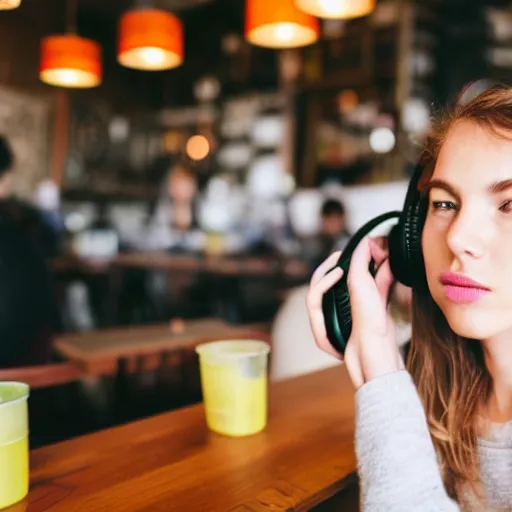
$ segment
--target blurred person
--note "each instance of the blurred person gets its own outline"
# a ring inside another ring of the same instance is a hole
[[[176,161],[163,180],[160,193],[155,205],[147,227],[147,233],[143,236],[142,248],[146,250],[175,252],[196,253],[204,248],[204,233],[198,228],[197,215],[198,180],[194,169],[182,161]],[[173,316],[189,316],[189,303],[194,302],[186,299],[190,295],[195,279],[194,273],[174,273],[170,280],[168,272],[152,270],[147,273],[147,285],[152,307],[156,312],[158,320],[168,319]]]
[[[52,335],[60,326],[60,319],[57,309],[51,275],[46,265],[45,259],[54,256],[58,250],[58,244],[53,231],[46,223],[36,208],[17,198],[13,195],[14,165],[14,155],[6,138],[0,135],[0,366],[6,367],[23,364],[39,364],[48,360]]]
[[[314,242],[314,247],[312,254],[309,258],[311,268],[314,269],[330,254],[334,251],[343,250],[350,238],[350,234],[347,229],[346,224],[346,214],[344,205],[338,199],[326,199],[322,205],[320,215],[320,231]]]
[[[197,250],[199,234],[197,227],[196,210],[197,191],[198,185],[195,171],[183,162],[178,162],[173,165],[163,181],[160,193],[150,219],[147,231],[143,242],[144,248],[151,250]]]
[[[331,250],[341,250],[340,245],[346,245],[350,236],[346,227],[346,218],[344,205],[339,201],[335,199],[328,199],[322,204],[321,215],[321,235],[327,239],[328,243],[332,243]]]

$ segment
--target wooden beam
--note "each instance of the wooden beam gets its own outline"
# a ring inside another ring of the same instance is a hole
[[[70,121],[70,107],[69,92],[65,90],[58,90],[56,93],[56,103],[52,153],[52,161],[50,175],[53,181],[61,188],[63,187],[66,157],[68,152]]]

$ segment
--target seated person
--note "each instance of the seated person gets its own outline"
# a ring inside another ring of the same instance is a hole
[[[311,270],[314,270],[320,263],[326,259],[331,252],[344,249],[350,238],[350,235],[346,227],[346,215],[344,205],[339,201],[335,199],[328,199],[324,201],[321,209],[320,230],[314,241],[314,248],[311,252],[310,263]]]
[[[35,208],[14,197],[12,192],[13,166],[14,156],[6,139],[0,136],[0,367],[8,367],[29,364],[42,364],[48,360],[52,332],[57,325],[57,317],[49,272],[46,266],[45,257],[51,257],[56,249],[52,235],[52,231]]]
[[[198,248],[198,239],[200,246],[201,234],[197,227],[196,211],[197,189],[197,175],[189,165],[182,162],[177,162],[171,168],[163,181],[160,194],[155,205],[152,205],[152,210],[146,229],[142,235],[141,246],[143,250],[157,251],[168,250],[175,252],[195,252]]]

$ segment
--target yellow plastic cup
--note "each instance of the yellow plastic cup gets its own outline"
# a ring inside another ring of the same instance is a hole
[[[28,408],[27,402],[29,394],[29,385],[19,382],[0,382],[0,509],[8,507],[19,502],[27,496],[29,487],[29,471]]]
[[[266,342],[254,340],[229,340],[202,344],[196,347],[196,351],[199,355],[201,381],[207,425],[209,429],[217,433],[234,437],[246,436],[258,433],[265,428],[267,422],[268,354],[271,347]]]

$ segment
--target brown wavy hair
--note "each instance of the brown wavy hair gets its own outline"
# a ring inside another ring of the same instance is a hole
[[[407,366],[414,380],[425,409],[431,435],[438,457],[447,492],[456,500],[461,484],[469,484],[481,492],[477,441],[478,437],[478,415],[487,402],[492,391],[492,378],[485,364],[483,349],[480,342],[463,338],[452,331],[442,313],[435,303],[429,291],[424,272],[413,287],[412,319],[413,333]],[[420,190],[430,179],[441,147],[452,127],[463,120],[473,122],[501,137],[512,139],[512,88],[499,87],[487,90],[465,105],[456,106],[441,115],[428,136],[424,155],[425,165],[420,185]]]

